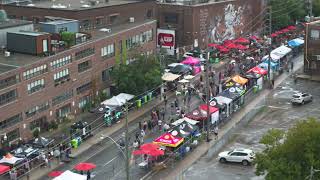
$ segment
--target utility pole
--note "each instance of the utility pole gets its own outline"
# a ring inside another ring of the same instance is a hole
[[[269,33],[268,31],[269,36],[268,43],[269,48],[268,49],[269,53],[268,60],[268,78],[270,89],[271,87],[272,82],[271,79],[271,59],[272,43],[272,36],[271,38],[272,30],[272,10],[270,2],[269,3],[269,9],[268,7],[269,13]]]
[[[209,103],[210,97],[210,93],[209,76],[209,62],[210,56],[210,52],[208,49],[207,54],[207,60],[205,72],[206,89],[206,96],[207,112],[207,134],[206,139],[208,143],[210,141],[209,136],[209,126],[211,118],[210,113],[210,101]]]
[[[126,164],[125,162],[126,168],[126,179],[129,180],[130,178],[129,162],[129,142],[128,137],[129,139],[128,135],[129,137],[128,130],[128,102],[126,102],[125,105],[125,114],[126,112],[125,119],[125,144],[126,158],[125,156]]]
[[[309,6],[309,17],[311,18],[313,15],[313,0],[308,0]]]

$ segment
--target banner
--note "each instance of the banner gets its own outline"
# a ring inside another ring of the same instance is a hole
[[[157,47],[160,47],[166,49],[168,54],[170,55],[174,55],[175,49],[175,32],[174,30],[158,29],[157,30]]]

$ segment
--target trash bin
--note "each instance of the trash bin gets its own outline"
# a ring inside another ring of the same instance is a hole
[[[214,63],[214,59],[211,57],[210,56],[209,61],[210,63]]]
[[[213,62],[218,63],[220,62],[219,58],[215,58],[215,61]]]
[[[82,141],[81,137],[77,137],[76,139],[77,143],[78,148],[80,146]]]
[[[142,100],[140,99],[136,101],[137,108],[140,108],[142,103]]]
[[[71,142],[71,144],[73,148],[77,148],[78,146],[77,140],[76,139],[72,139]]]
[[[148,101],[151,101],[152,97],[152,92],[149,92],[148,95]]]
[[[144,103],[147,103],[148,101],[148,96],[146,94],[144,97]]]
[[[255,85],[253,88],[253,92],[256,93],[257,93],[259,88],[258,85]]]

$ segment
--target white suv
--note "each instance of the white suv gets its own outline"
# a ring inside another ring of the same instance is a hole
[[[311,102],[312,100],[312,95],[307,93],[297,93],[293,95],[291,101],[292,104],[304,104],[306,102]]]
[[[218,158],[221,163],[230,162],[240,162],[244,165],[246,166],[250,164],[253,160],[255,156],[255,154],[252,150],[248,149],[235,149],[231,151],[226,151],[219,153]]]

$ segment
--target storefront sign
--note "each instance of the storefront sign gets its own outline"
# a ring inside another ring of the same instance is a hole
[[[161,47],[162,48],[167,49],[167,53],[170,55],[174,55],[175,49],[175,32],[174,30],[158,29],[157,30],[157,47]]]

